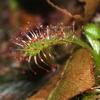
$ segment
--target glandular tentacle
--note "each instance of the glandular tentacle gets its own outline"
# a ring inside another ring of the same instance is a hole
[[[67,39],[73,38],[73,36],[72,32],[74,32],[74,22],[73,24],[73,28],[70,33],[69,29],[70,31],[70,26],[69,28],[63,25],[64,24],[59,24],[55,26],[53,25],[46,26],[40,25],[40,27],[37,27],[33,29],[34,28],[31,28],[25,32],[20,34],[24,34],[20,37],[15,39],[19,40],[17,41],[19,42],[15,42],[16,45],[20,47],[21,47],[22,51],[20,50],[19,52],[23,53],[23,58],[28,58],[28,63],[29,63],[33,62],[34,64],[33,65],[31,64],[30,70],[36,70],[32,72],[38,72],[37,70],[39,69],[40,71],[40,69],[44,71],[48,72],[52,70],[52,64],[53,66],[57,63],[56,60],[57,62],[57,57],[61,57],[62,59],[61,55],[65,52],[60,53],[58,52],[59,50],[55,49],[54,46],[57,45],[64,45],[66,47],[67,42],[66,44]],[[57,48],[59,49],[61,47]],[[64,41],[65,39],[65,43]]]

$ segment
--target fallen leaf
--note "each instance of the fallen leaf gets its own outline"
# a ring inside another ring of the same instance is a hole
[[[76,51],[73,55],[71,60],[68,65],[67,69],[66,69],[62,78],[58,85],[59,86],[56,86],[54,90],[53,90],[49,96],[48,100],[68,100],[73,97],[91,88],[95,83],[95,81],[93,71],[93,63],[90,52],[88,50],[84,49],[79,49],[81,50]]]
[[[88,21],[87,20],[91,19],[92,16],[93,18],[93,16],[100,4],[100,0],[80,0],[85,2],[85,5],[84,10],[85,8],[84,13],[84,17],[85,15],[84,20]]]

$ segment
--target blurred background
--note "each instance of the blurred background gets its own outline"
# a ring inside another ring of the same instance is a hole
[[[23,80],[27,83],[28,83],[25,87],[30,85],[30,89],[24,88],[20,91],[25,91],[28,92],[33,90],[31,89],[35,87],[31,87],[33,83],[32,84],[29,80],[33,79],[32,78],[32,74],[29,73],[31,72],[26,72],[28,73],[28,77],[22,70],[20,71],[19,71],[21,67],[20,63],[11,56],[12,52],[10,51],[9,50],[10,45],[9,45],[11,37],[19,31],[19,29],[24,30],[31,25],[33,28],[42,24],[44,25],[55,24],[55,25],[60,22],[67,23],[65,24],[70,24],[68,20],[69,18],[70,20],[69,16],[65,16],[64,13],[63,13],[52,6],[46,1],[48,0],[0,0],[0,100],[19,100],[20,96],[15,99],[11,99],[11,98],[13,98],[6,94],[9,92],[2,92],[6,90],[6,88],[9,88],[9,90],[12,94],[10,86],[12,86],[11,85],[16,87],[14,82],[18,80]],[[100,22],[100,7],[99,9],[100,1],[98,0],[54,0],[55,1],[51,0],[56,5],[64,9],[68,10],[71,14],[75,15],[77,14],[82,16],[83,18],[84,16],[84,22],[93,21],[97,22],[96,21]],[[18,91],[14,93],[18,95],[20,86],[25,84],[23,83],[25,82],[20,83],[18,82],[17,90]],[[11,84],[6,84],[5,86],[5,83],[9,83]],[[23,92],[24,93],[19,95],[22,95],[26,93]],[[31,94],[31,92],[30,92],[27,96]],[[7,95],[7,97],[6,99],[5,95]],[[10,99],[8,99],[9,96]],[[20,85],[18,85],[19,83]],[[26,82],[27,81],[29,82]],[[11,83],[10,82],[13,82]]]

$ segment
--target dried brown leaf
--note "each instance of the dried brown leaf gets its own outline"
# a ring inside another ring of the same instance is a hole
[[[71,60],[68,65],[68,67],[65,72],[64,75],[59,84],[52,93],[49,99],[50,100],[68,100],[73,97],[91,88],[95,83],[95,81],[93,71],[93,63],[90,52],[88,50],[84,49],[79,49],[81,50],[76,51],[73,55]]]
[[[100,0],[80,0],[85,2],[85,6],[84,9],[85,9],[84,14],[85,18],[84,16],[84,20],[89,20],[95,13],[97,9],[100,4]]]

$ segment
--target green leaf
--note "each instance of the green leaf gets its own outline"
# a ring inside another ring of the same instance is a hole
[[[84,26],[84,32],[88,35],[93,39],[100,39],[100,27],[98,25],[91,23]]]
[[[99,42],[100,36],[100,29],[98,25],[93,23],[92,23],[85,25],[84,28],[85,35],[87,38],[91,46],[91,52],[93,55],[93,56],[95,63],[96,67],[98,67],[99,66],[100,68],[100,40]]]
[[[88,93],[90,94],[85,94],[82,99],[83,100],[96,100],[97,95],[92,93]]]

